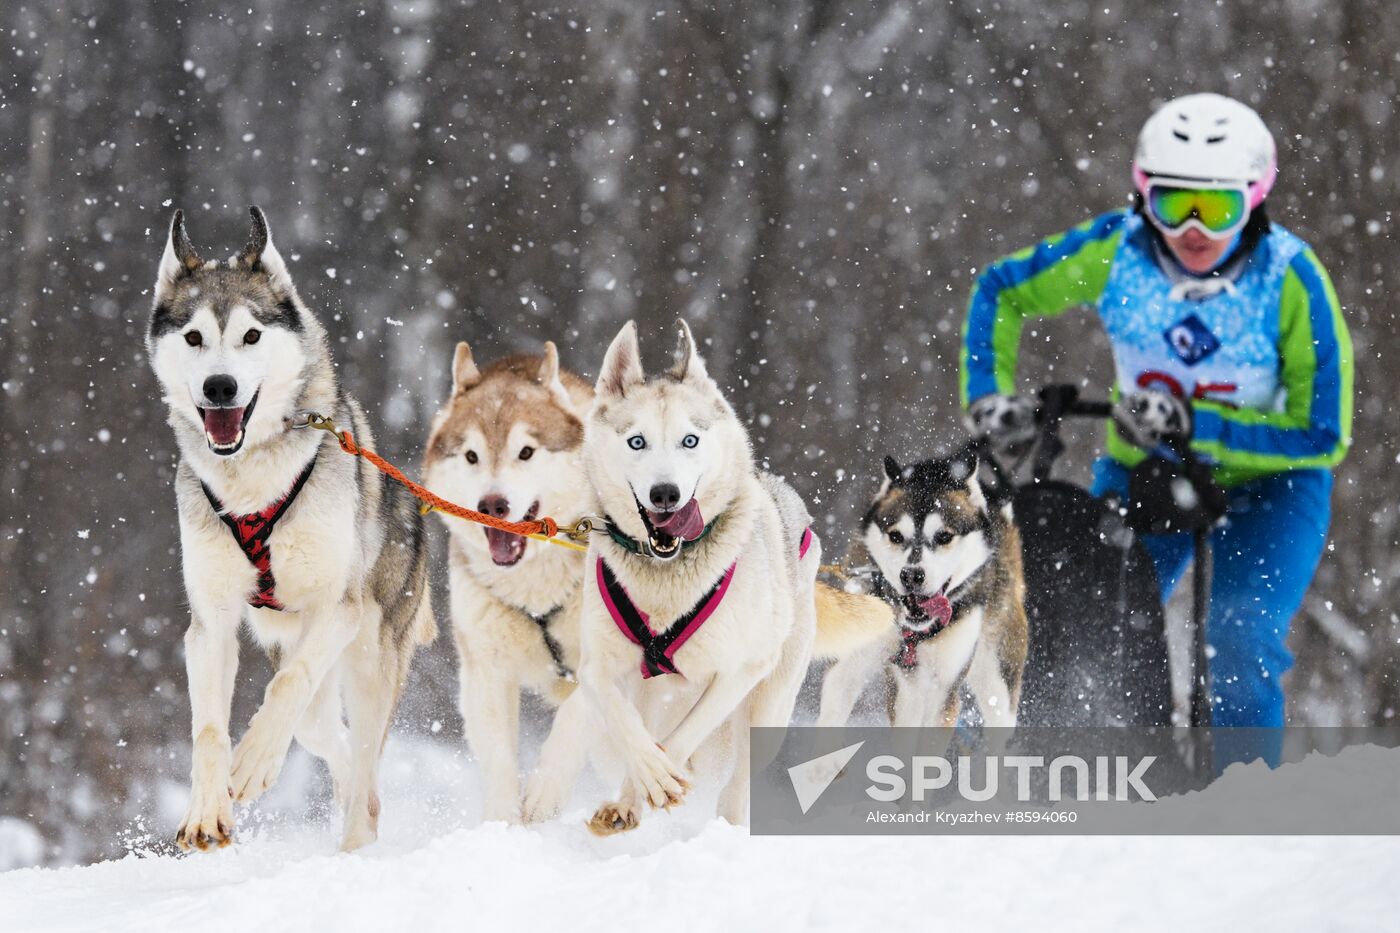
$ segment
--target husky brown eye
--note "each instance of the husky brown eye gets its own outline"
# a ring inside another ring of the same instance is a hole
[[[249,329],[246,333],[244,339],[245,346],[255,344],[260,340],[261,332],[256,329]]]
[[[533,447],[529,446],[524,446],[519,453],[519,459],[525,461],[530,460],[535,451]]]
[[[464,456],[469,464],[475,464],[478,462],[479,458],[477,454],[474,450],[468,450]]]
[[[202,345],[202,336],[200,332],[195,330],[184,333],[184,339],[188,346],[193,347],[198,347]]]
[[[933,546],[942,547],[948,545],[953,541],[955,536],[949,531],[944,530],[936,533],[932,539]]]
[[[896,545],[902,545],[905,539],[903,534],[897,530],[891,530],[888,534],[889,541]]]

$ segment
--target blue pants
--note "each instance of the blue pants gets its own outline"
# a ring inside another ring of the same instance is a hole
[[[1280,473],[1230,488],[1226,522],[1212,533],[1213,583],[1206,631],[1211,654],[1212,721],[1217,726],[1282,727],[1285,715],[1281,675],[1292,666],[1293,659],[1285,644],[1289,626],[1310,584],[1324,548],[1330,520],[1331,472],[1321,468]],[[1191,533],[1142,536],[1153,561],[1165,602],[1180,581],[1194,552]],[[1094,495],[1114,491],[1126,498],[1129,472],[1116,462],[1104,457],[1094,464]]]

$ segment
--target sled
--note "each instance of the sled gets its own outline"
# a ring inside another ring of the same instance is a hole
[[[1058,430],[1064,417],[1110,417],[1110,403],[1081,400],[1074,386],[1048,386],[1041,390],[1037,418],[1039,432],[1029,479],[1020,483],[995,457],[985,456],[1000,497],[1010,498],[1022,540],[1030,639],[1018,725],[1072,727],[1131,726],[1171,726],[1173,708],[1172,683],[1162,602],[1153,564],[1139,535],[1144,532],[1189,531],[1195,534],[1196,556],[1193,597],[1194,656],[1190,724],[1209,725],[1208,674],[1204,632],[1210,578],[1209,531],[1224,512],[1224,495],[1184,444],[1167,457],[1153,456],[1132,472],[1130,507],[1112,497],[1100,499],[1076,484],[1052,477],[1055,463],[1065,449]],[[1182,495],[1183,483],[1195,493]]]

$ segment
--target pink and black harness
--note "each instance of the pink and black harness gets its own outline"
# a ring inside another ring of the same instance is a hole
[[[222,504],[206,484],[200,483],[205,495],[215,512],[230,530],[238,546],[258,574],[254,592],[247,597],[247,604],[253,607],[284,611],[284,607],[275,594],[275,581],[271,568],[271,551],[269,539],[275,525],[291,506],[311,475],[317,458],[313,457],[300,474],[289,491],[282,497],[258,512],[244,515],[227,514]]]
[[[679,674],[673,656],[700,628],[713,614],[723,600],[737,566],[737,561],[731,565],[690,611],[681,616],[663,631],[654,632],[649,615],[637,607],[601,555],[596,561],[596,581],[603,601],[619,630],[631,641],[642,649],[641,674],[644,679],[667,674]],[[806,556],[814,536],[809,528],[804,530],[799,543],[799,560]]]

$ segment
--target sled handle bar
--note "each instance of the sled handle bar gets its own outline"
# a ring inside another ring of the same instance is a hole
[[[1091,417],[1096,418],[1111,417],[1113,404],[1105,400],[1089,400],[1080,397],[1078,387],[1071,384],[1047,384],[1037,391],[1038,404],[1036,411],[1037,423],[1043,427],[1048,425],[1052,426],[1065,417]]]
[[[1048,479],[1054,464],[1065,449],[1059,435],[1060,422],[1066,417],[1113,418],[1113,404],[1105,400],[1089,400],[1080,398],[1078,387],[1071,384],[1051,384],[1042,387],[1037,394],[1039,401],[1036,411],[1036,419],[1041,435],[1032,469],[1032,475],[1037,482]],[[1187,444],[1174,438],[1167,441],[1167,446],[1182,463],[1194,467],[1199,460]]]
[[[1112,417],[1113,404],[1106,401],[1097,401],[1079,400],[1062,413],[1062,416],[1099,418]]]
[[[1079,398],[1079,388],[1071,384],[1051,384],[1042,387],[1037,394],[1039,402],[1036,411],[1036,419],[1040,432],[1040,441],[1037,445],[1031,474],[1035,482],[1049,480],[1054,464],[1066,449],[1059,433],[1060,423],[1065,417],[1091,417],[1098,418],[1111,417],[1112,405],[1106,401],[1092,401]]]
[[[1060,423],[1066,418],[1081,418],[1104,419],[1114,417],[1114,404],[1106,400],[1083,399],[1079,395],[1079,388],[1072,384],[1048,384],[1038,390],[1035,420],[1039,433],[1032,464],[1032,480],[1038,483],[1049,479],[1055,463],[1066,449],[1060,437]],[[1009,490],[1017,485],[1008,471],[990,451],[986,437],[969,441],[969,447],[990,466],[1000,486]],[[1175,457],[1193,472],[1202,468],[1201,462],[1185,441],[1171,437],[1164,443]]]

